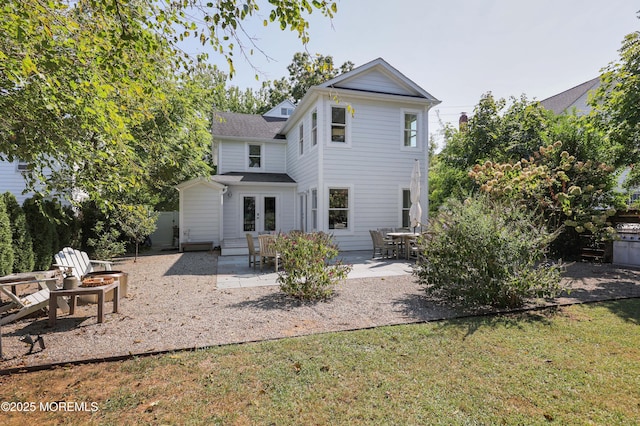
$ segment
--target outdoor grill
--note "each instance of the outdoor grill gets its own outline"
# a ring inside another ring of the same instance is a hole
[[[620,239],[613,242],[613,263],[621,265],[640,266],[640,223],[620,223],[615,226]]]

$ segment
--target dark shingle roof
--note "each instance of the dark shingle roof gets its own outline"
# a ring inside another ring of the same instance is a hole
[[[266,173],[244,172],[229,172],[222,174],[212,176],[212,180],[227,185],[231,184],[244,183],[297,183],[288,174],[282,173]]]
[[[286,119],[269,117],[258,115],[223,112],[216,112],[213,117],[212,132],[213,136],[230,137],[239,137],[269,139],[284,139],[284,136],[279,134],[280,129],[282,128]]]
[[[598,85],[601,78],[597,77],[593,79],[572,88],[543,100],[539,102],[543,107],[556,113],[557,114],[561,114],[572,106],[578,99],[591,90],[595,89]]]

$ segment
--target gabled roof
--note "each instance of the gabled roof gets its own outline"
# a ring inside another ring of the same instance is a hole
[[[560,114],[566,111],[575,105],[578,100],[585,96],[591,91],[596,89],[600,84],[600,76],[593,79],[546,99],[540,101],[540,104],[547,109],[552,111],[557,114]]]
[[[198,177],[187,181],[183,182],[177,185],[176,188],[179,191],[181,191],[196,185],[204,185],[215,190],[221,190],[225,187],[221,183],[215,182],[211,179],[207,177]]]
[[[436,103],[441,103],[438,100],[414,82],[388,63],[383,58],[378,58],[372,61],[340,75],[318,86],[322,88],[342,88],[356,90],[365,90],[369,92],[418,97],[421,97],[432,101]],[[386,84],[380,87],[380,91],[376,91],[371,85],[365,86],[356,80],[363,80],[366,76],[371,77],[366,81],[370,84],[373,79],[384,79],[393,84]]]
[[[233,113],[229,112],[215,112],[211,129],[214,137],[238,137],[254,139],[284,139],[284,136],[279,133],[286,119],[282,118],[269,117],[260,115]]]

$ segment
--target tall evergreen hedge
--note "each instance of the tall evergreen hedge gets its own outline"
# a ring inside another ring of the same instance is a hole
[[[13,272],[31,272],[34,268],[34,257],[32,239],[27,225],[26,216],[23,210],[12,193],[6,192],[4,195],[4,200],[12,231],[12,238],[14,251]]]
[[[14,252],[12,242],[12,237],[10,221],[5,206],[4,197],[0,196],[0,276],[8,275],[12,272],[14,256]]]
[[[43,203],[40,199],[32,197],[28,199],[23,203],[23,207],[27,220],[28,228],[32,236],[34,256],[34,268],[37,270],[48,270],[53,262],[53,256],[59,249],[57,246],[58,237],[56,231],[55,223],[46,216]]]

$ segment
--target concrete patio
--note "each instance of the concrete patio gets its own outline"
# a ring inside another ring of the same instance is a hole
[[[224,289],[267,286],[277,285],[277,275],[272,264],[265,265],[261,273],[259,265],[255,268],[248,266],[248,255],[236,255],[232,256],[218,256],[217,273],[217,289]],[[413,269],[414,262],[402,259],[371,258],[371,251],[357,251],[341,252],[338,257],[346,264],[350,264],[353,268],[348,276],[349,279],[358,278],[367,278],[410,275]]]

